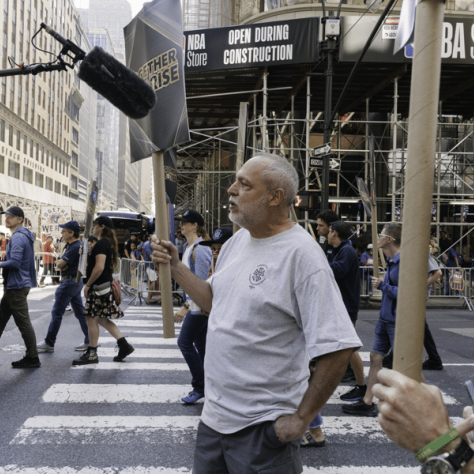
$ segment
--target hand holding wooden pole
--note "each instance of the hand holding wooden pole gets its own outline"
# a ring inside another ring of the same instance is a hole
[[[398,295],[393,369],[417,381],[421,381],[428,267],[428,253],[427,248],[430,232],[432,195],[433,191],[439,87],[440,80],[442,27],[444,10],[444,0],[422,0],[416,8],[415,40],[414,55],[411,82],[406,180],[402,234],[402,244]]]
[[[170,240],[168,216],[165,187],[165,175],[163,153],[162,151],[152,153],[152,158],[154,182],[155,206],[155,228],[156,234],[159,240]],[[175,332],[173,314],[172,284],[171,275],[171,269],[169,264],[159,264],[159,273],[161,289],[162,315],[163,325],[163,338],[175,338]]]

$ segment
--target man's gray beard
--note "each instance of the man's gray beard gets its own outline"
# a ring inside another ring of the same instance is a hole
[[[247,229],[259,223],[265,219],[267,215],[267,210],[265,207],[265,203],[267,195],[266,193],[264,196],[253,202],[245,204],[242,207],[237,201],[238,211],[239,211],[237,215],[233,216],[232,211],[229,214],[229,219],[234,223],[238,225],[243,228]]]

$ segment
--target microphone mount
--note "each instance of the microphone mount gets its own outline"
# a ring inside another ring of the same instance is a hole
[[[2,70],[0,70],[0,77],[23,75],[36,75],[43,72],[60,71],[68,70],[67,68],[73,69],[76,63],[85,58],[86,54],[81,48],[71,41],[66,39],[63,37],[53,29],[43,22],[40,29],[33,37],[32,41],[37,34],[43,29],[64,46],[57,57],[56,61],[48,63],[39,63],[31,65],[21,65],[21,67]],[[72,60],[72,64],[64,60],[63,56],[66,56]]]

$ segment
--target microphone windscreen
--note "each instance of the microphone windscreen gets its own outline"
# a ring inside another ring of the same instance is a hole
[[[139,119],[145,117],[154,106],[156,102],[156,95],[153,89],[133,71],[121,63],[112,56],[96,45],[85,57],[81,63],[79,68],[78,77],[115,106],[127,116],[133,119]]]

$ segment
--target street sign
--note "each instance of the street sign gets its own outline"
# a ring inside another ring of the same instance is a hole
[[[329,143],[322,145],[314,148],[313,152],[313,156],[326,155],[331,153],[331,144]]]
[[[322,158],[316,157],[310,157],[310,168],[315,169],[322,169],[323,167],[324,160]]]

